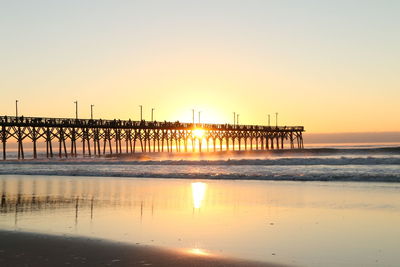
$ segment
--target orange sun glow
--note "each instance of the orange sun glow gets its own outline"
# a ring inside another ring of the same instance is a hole
[[[193,130],[193,137],[200,139],[202,139],[203,138],[205,134],[205,130],[197,128]]]

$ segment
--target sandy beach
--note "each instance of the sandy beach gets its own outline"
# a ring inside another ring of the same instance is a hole
[[[108,264],[122,266],[205,266],[269,266],[268,263],[296,266],[324,267],[349,266],[398,266],[399,258],[397,251],[399,228],[399,185],[392,183],[338,182],[251,181],[237,180],[203,180],[140,178],[27,175],[1,175],[0,180],[1,203],[0,208],[0,266],[51,266],[76,265],[104,266]],[[397,170],[388,166],[386,172]]]
[[[218,257],[192,254],[176,251],[157,248],[143,245],[132,245],[123,243],[111,242],[99,239],[93,239],[73,237],[45,235],[41,234],[6,231],[0,231],[0,266],[6,267],[7,266],[71,266],[247,266],[254,267],[258,266],[271,267],[278,267],[283,265],[270,264]]]

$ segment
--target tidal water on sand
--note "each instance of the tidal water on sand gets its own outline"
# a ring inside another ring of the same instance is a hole
[[[256,154],[231,154],[227,160],[224,156],[209,158],[150,158],[140,160],[125,158],[24,161],[11,161],[0,163],[0,230],[12,230],[60,235],[92,237],[143,245],[152,245],[184,251],[199,255],[218,255],[286,264],[296,266],[400,266],[400,256],[398,252],[400,231],[400,148],[368,148],[350,149],[313,149],[294,153]]]
[[[76,177],[5,175],[0,177],[1,202],[0,229],[63,235],[83,236],[184,250],[189,253],[221,255],[301,266],[398,266],[400,259],[398,252],[400,213],[400,184],[390,183],[331,182],[250,181],[195,180],[139,178]]]

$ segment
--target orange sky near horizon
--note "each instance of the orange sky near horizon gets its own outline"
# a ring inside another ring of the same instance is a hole
[[[400,131],[399,116],[400,82],[398,76],[400,69],[400,39],[397,33],[400,21],[396,11],[400,5],[392,2],[357,4],[305,2],[301,8],[293,3],[270,1],[251,1],[247,4],[234,1],[191,3],[176,1],[154,5],[145,2],[112,4],[107,2],[85,3],[77,2],[52,4],[44,0],[41,4],[26,3],[23,7],[16,3],[1,4],[0,13],[0,57],[2,61],[0,68],[0,115],[15,115],[15,100],[19,99],[19,114],[24,116],[75,117],[74,101],[79,100],[79,117],[90,118],[90,104],[94,104],[95,118],[112,119],[140,119],[139,105],[143,105],[144,119],[150,120],[151,108],[155,108],[155,120],[192,122],[192,109],[196,110],[196,123],[201,110],[201,121],[207,123],[233,123],[233,112],[240,114],[239,124],[268,124],[267,115],[271,114],[271,124],[275,125],[275,112],[279,113],[279,125],[302,125],[311,133]]]

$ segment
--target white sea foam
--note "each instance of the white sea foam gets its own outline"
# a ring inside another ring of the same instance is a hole
[[[74,176],[111,177],[145,177],[166,178],[233,179],[260,180],[285,180],[308,181],[370,181],[393,182],[400,182],[400,165],[366,165],[362,166],[358,165],[335,166],[321,165],[289,165],[285,166],[279,165],[184,165],[139,165],[119,164],[115,165],[101,164],[60,164],[4,164],[0,170],[0,174],[43,175]]]

